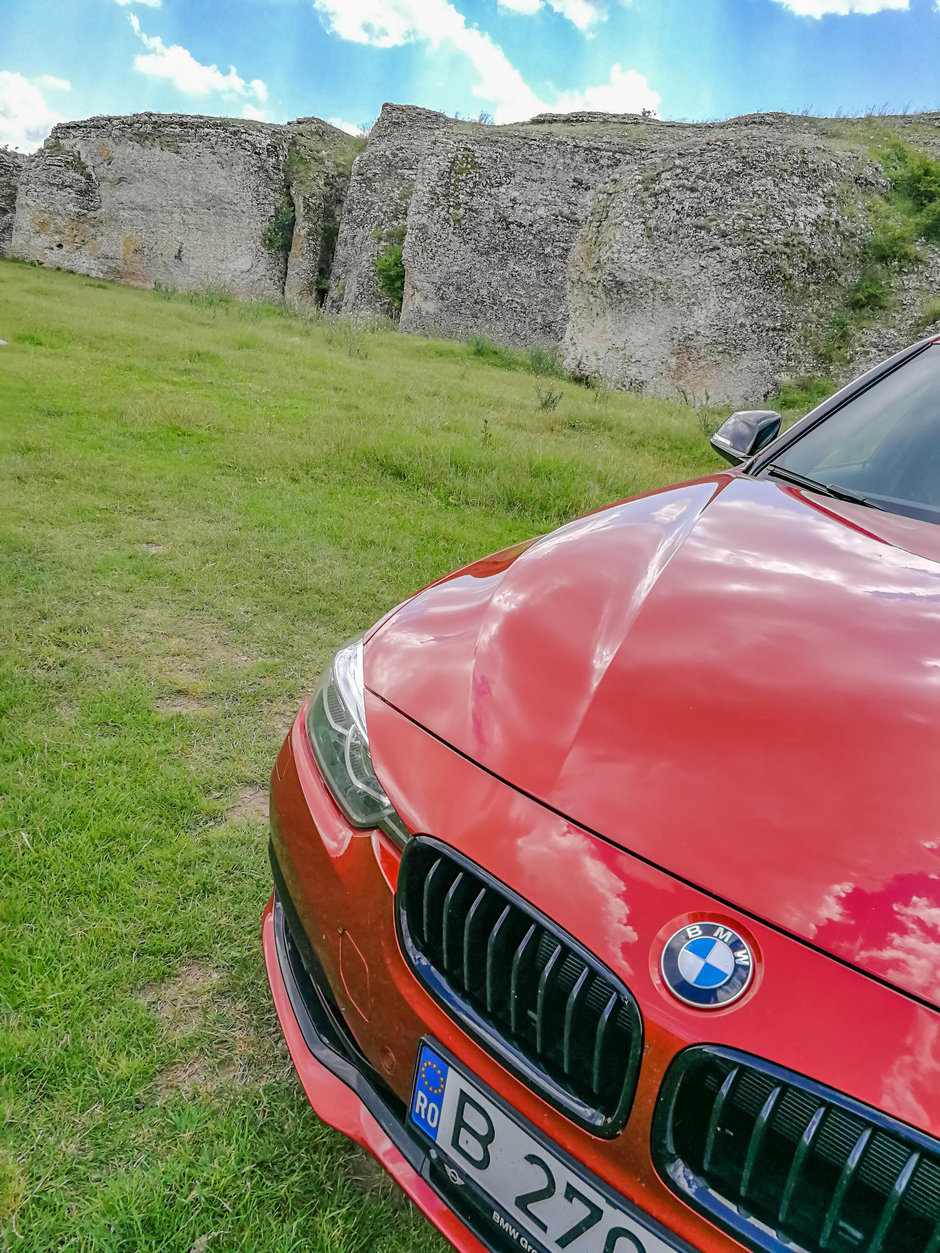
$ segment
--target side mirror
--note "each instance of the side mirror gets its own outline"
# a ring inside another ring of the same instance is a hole
[[[735,412],[723,423],[712,437],[710,442],[715,451],[732,465],[738,465],[758,452],[775,438],[781,427],[781,414],[775,411],[759,410]]]

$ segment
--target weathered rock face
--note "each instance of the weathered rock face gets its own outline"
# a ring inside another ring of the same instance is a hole
[[[376,263],[401,244],[401,330],[460,336],[478,332],[509,345],[559,345],[567,369],[617,387],[736,404],[757,403],[793,375],[823,372],[842,380],[920,335],[937,312],[940,247],[924,243],[891,278],[875,318],[857,318],[835,352],[825,347],[836,314],[845,323],[875,212],[895,212],[877,199],[889,186],[877,155],[899,138],[940,160],[940,114],[838,121],[770,113],[709,124],[681,124],[628,115],[544,115],[522,124],[495,127],[457,121],[424,109],[386,104],[365,145],[313,117],[282,126],[247,121],[151,114],[64,124],[28,161],[0,149],[0,254],[9,233],[13,189],[18,185],[9,254],[84,273],[170,289],[221,287],[239,296],[325,303],[328,312],[354,317],[399,313],[379,287]]]
[[[783,377],[810,373],[815,367],[806,330],[821,318],[833,290],[856,276],[845,273],[846,259],[855,255],[866,228],[863,201],[888,185],[880,167],[857,152],[840,150],[809,130],[799,133],[790,125],[726,124],[709,135],[704,127],[664,155],[642,155],[600,186],[569,260],[569,315],[564,341],[564,363],[570,371],[670,398],[684,393],[699,400],[733,404],[746,397],[761,398]]]
[[[438,133],[429,144],[418,173],[408,217],[404,256],[406,277],[401,329],[460,335],[477,332],[514,345],[557,344],[567,323],[566,262],[597,185],[621,166],[645,130],[639,118],[606,118],[601,115],[576,115],[568,119],[548,118],[521,126],[492,127],[463,123]]]
[[[6,255],[12,235],[18,182],[26,159],[20,154],[4,147],[0,147],[0,258]]]
[[[437,133],[449,131],[455,124],[442,114],[415,107],[385,104],[369,136],[367,147],[354,163],[333,263],[331,285],[325,308],[332,313],[354,316],[391,316],[398,313],[377,286],[375,262],[388,240],[404,229],[419,167],[429,144]]]
[[[350,138],[323,123],[296,123],[289,127],[206,117],[144,114],[127,117],[99,118],[57,126],[41,150],[28,160],[20,182],[10,255],[93,275],[142,285],[184,290],[215,286],[245,297],[281,298],[287,278],[298,292],[307,290],[320,262],[324,206],[335,202],[340,190],[336,182]],[[289,186],[296,184],[302,212],[296,214]]]

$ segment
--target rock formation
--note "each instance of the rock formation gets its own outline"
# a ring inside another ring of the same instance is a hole
[[[217,118],[145,114],[60,124],[27,164],[20,179],[10,254],[78,272],[146,286],[160,285],[177,291],[215,286],[245,297],[277,299],[288,289],[302,297],[315,293],[322,254],[324,222],[337,212],[353,157],[350,137],[315,119],[284,126]]]
[[[548,115],[524,125],[493,127],[465,123],[437,133],[429,143],[417,177],[408,216],[404,254],[406,277],[401,329],[463,336],[476,331],[504,343],[522,346],[559,343],[567,319],[566,262],[597,185],[620,167],[635,148],[635,134],[644,130],[638,118],[610,120],[600,115],[576,115],[562,120]]]
[[[744,119],[709,136],[684,137],[663,155],[648,152],[599,186],[568,263],[568,318],[563,347],[566,368],[617,387],[726,403],[766,394],[772,380],[812,373],[815,367],[807,331],[821,319],[833,291],[856,276],[846,273],[846,259],[855,256],[867,226],[864,201],[888,186],[882,168],[856,151],[843,151],[814,134],[765,119]]]
[[[375,262],[386,241],[405,226],[419,168],[430,140],[436,133],[448,130],[455,124],[439,113],[415,107],[386,104],[370,133],[366,149],[355,161],[333,262],[330,291],[326,303],[327,311],[339,314],[390,316],[397,313],[376,285]]]
[[[0,147],[0,257],[6,255],[12,236],[18,184],[26,159],[20,154],[5,147]]]
[[[149,114],[62,124],[27,162],[0,149],[0,254],[7,231],[9,254],[93,275],[176,289],[217,286],[240,296],[325,304],[326,312],[355,318],[399,315],[401,330],[458,336],[478,333],[514,346],[557,346],[569,371],[616,387],[725,403],[757,403],[789,377],[823,371],[843,379],[923,332],[937,308],[940,248],[925,241],[892,273],[876,318],[860,319],[832,352],[832,327],[849,306],[879,214],[891,213],[884,151],[899,142],[940,159],[940,115],[855,120],[759,115],[717,123],[685,124],[632,115],[543,115],[528,122],[498,127],[456,120],[422,109],[387,104],[365,144],[312,117],[283,126],[246,121]],[[378,281],[377,262],[392,258],[404,288],[400,311]],[[12,234],[8,205],[19,182]]]

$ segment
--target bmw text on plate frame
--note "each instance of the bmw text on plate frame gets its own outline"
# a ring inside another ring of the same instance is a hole
[[[924,340],[870,371],[781,434],[778,414],[752,410],[733,415],[712,440],[730,466],[698,480],[632,498],[439,579],[339,651],[282,745],[271,778],[271,853],[275,890],[263,915],[263,949],[272,995],[294,1064],[315,1111],[375,1154],[456,1249],[591,1253],[940,1253],[940,769],[940,344]]]

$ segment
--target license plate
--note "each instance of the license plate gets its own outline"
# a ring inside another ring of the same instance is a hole
[[[606,1194],[567,1164],[561,1153],[507,1114],[481,1087],[427,1043],[421,1044],[410,1111],[410,1120],[434,1142],[432,1156],[441,1159],[451,1186],[473,1188],[483,1195],[473,1207],[526,1253],[550,1253],[571,1248],[574,1253],[676,1253],[678,1246],[663,1240],[635,1217],[632,1211],[612,1202]]]

